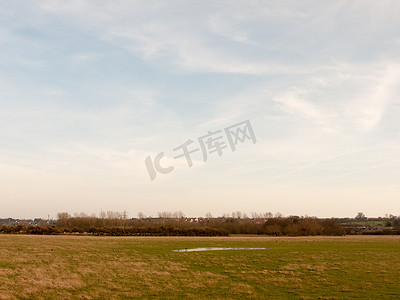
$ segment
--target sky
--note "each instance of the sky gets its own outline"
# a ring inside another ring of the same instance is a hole
[[[400,37],[399,1],[354,0],[350,1],[194,1],[55,0],[29,1],[0,1],[0,218],[55,218],[58,212],[98,214],[102,211],[127,211],[132,218],[140,212],[152,217],[163,211],[181,211],[187,216],[221,215],[235,211],[280,213],[286,215],[329,217],[354,217],[359,211],[368,216],[400,215]],[[182,155],[185,144],[190,153],[191,167]],[[228,139],[228,132],[233,132],[234,151]]]

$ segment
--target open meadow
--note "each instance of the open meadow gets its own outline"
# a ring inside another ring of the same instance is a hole
[[[28,298],[32,299],[151,298],[216,298],[329,299],[357,298],[364,299],[400,299],[400,237],[386,236],[306,237],[203,237],[99,237],[77,236],[0,235],[0,299]],[[175,252],[171,250],[199,247],[246,247],[267,248],[260,250],[232,250],[197,252]]]

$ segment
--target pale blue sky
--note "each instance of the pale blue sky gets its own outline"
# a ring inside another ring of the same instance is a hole
[[[369,217],[389,213],[400,215],[400,54],[400,1],[209,1],[44,1],[0,1],[0,217],[55,217],[59,211],[97,213],[101,210],[128,211],[132,218],[140,211],[154,216],[159,211],[181,211],[190,216],[204,215],[208,212],[217,215],[238,210],[328,217],[335,216],[354,216],[361,210]],[[209,131],[216,131],[247,119],[251,121],[258,143],[245,142],[234,152],[226,150],[222,156],[212,155],[205,163],[200,153],[193,155],[194,166],[189,169],[184,160],[172,159],[177,154],[171,151],[189,139],[195,140]],[[145,158],[165,151],[164,165],[173,164],[175,168],[170,174],[159,174],[152,183],[146,170]]]

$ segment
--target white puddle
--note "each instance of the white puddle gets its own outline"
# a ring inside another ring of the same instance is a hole
[[[226,247],[208,247],[206,248],[199,248],[187,249],[173,250],[171,251],[178,252],[196,252],[209,251],[213,251],[230,250],[263,250],[268,248],[249,248],[231,247],[232,248]]]

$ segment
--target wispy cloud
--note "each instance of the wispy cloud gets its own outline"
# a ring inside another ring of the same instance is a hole
[[[247,204],[270,211],[271,197],[282,199],[275,207],[280,210],[290,209],[291,198],[301,191],[305,207],[317,204],[306,197],[342,195],[347,191],[361,195],[363,190],[385,186],[388,208],[396,199],[391,179],[382,179],[374,171],[396,176],[399,135],[399,41],[398,34],[400,1],[377,2],[372,0],[323,2],[314,0],[293,2],[277,1],[206,1],[198,2],[124,1],[46,0],[29,2],[11,2],[3,5],[0,15],[0,163],[4,171],[0,173],[0,179],[8,180],[6,197],[22,199],[32,193],[46,205],[54,196],[65,201],[69,197],[80,198],[93,204],[100,198],[103,207],[126,206],[134,210],[141,205],[150,211],[156,206],[177,209],[196,207],[186,198],[197,200],[196,214],[201,214],[203,205],[218,206],[218,200],[230,195],[238,209],[241,195],[253,200]],[[174,160],[171,150],[190,138],[195,139],[209,131],[218,130],[247,119],[251,120],[258,142],[205,163],[198,159],[192,169]],[[162,151],[166,153],[164,163],[176,163],[177,169],[169,176],[159,176],[156,182],[150,183],[144,162],[146,155],[153,156]],[[29,190],[17,189],[21,177],[30,184]],[[315,210],[325,215],[330,213],[321,205]],[[309,186],[321,185],[314,195]],[[359,186],[345,190],[346,183]],[[46,191],[46,181],[54,187]],[[75,201],[71,209],[83,202]],[[7,179],[8,170],[14,175]],[[106,203],[111,194],[113,201]],[[223,203],[216,210],[223,210]]]

